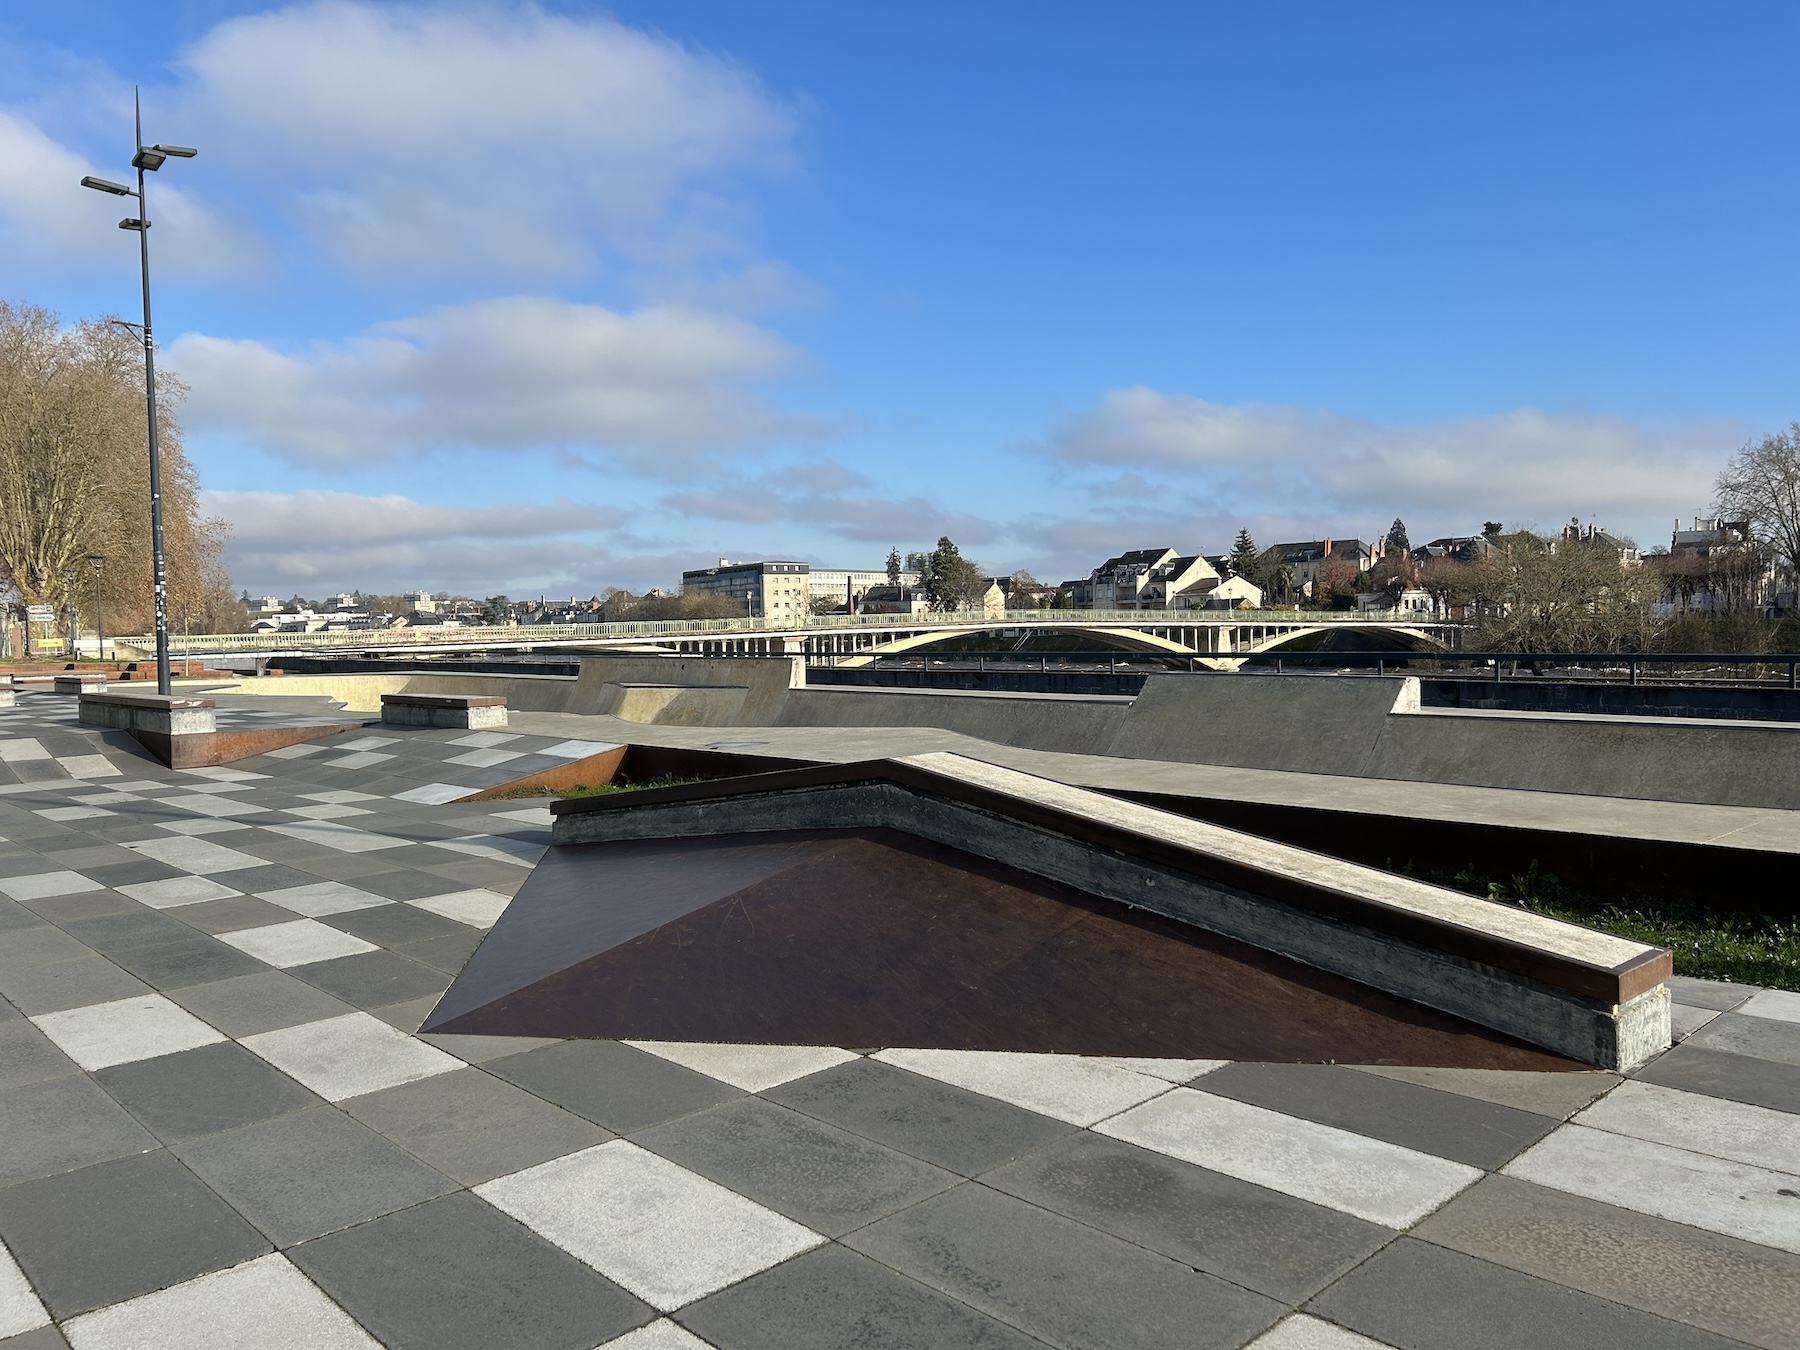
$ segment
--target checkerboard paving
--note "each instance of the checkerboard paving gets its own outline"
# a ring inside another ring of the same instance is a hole
[[[118,736],[76,726],[69,699],[26,693],[0,726],[0,1344],[26,1347],[535,1346],[631,1350],[877,1344],[1017,1346],[1255,1346],[1259,1350],[1800,1345],[1800,995],[1676,980],[1680,1044],[1633,1076],[1084,1058],[908,1049],[596,1042],[417,1034],[418,1027],[549,843],[543,804],[461,798],[606,746],[525,734],[380,728],[309,743],[226,768],[170,773]]]

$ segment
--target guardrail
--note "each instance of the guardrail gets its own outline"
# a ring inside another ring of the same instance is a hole
[[[170,636],[171,651],[215,653],[290,650],[357,650],[381,647],[416,647],[462,644],[502,646],[548,642],[752,635],[803,637],[823,632],[873,629],[1126,626],[1139,627],[1336,626],[1441,629],[1458,627],[1446,621],[1380,612],[1242,610],[1218,612],[1164,611],[1031,610],[984,614],[956,612],[915,615],[814,615],[801,622],[761,618],[442,628],[438,627],[280,633],[187,634]],[[154,636],[108,638],[109,645],[153,650]]]

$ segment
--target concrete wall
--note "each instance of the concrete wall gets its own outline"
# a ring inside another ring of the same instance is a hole
[[[355,711],[376,711],[385,692],[503,694],[515,710],[611,715],[646,724],[718,727],[930,727],[1019,748],[1388,780],[1392,779],[1726,805],[1800,809],[1800,725],[1421,708],[1416,678],[1152,674],[1136,698],[807,686],[797,659],[605,656],[583,658],[580,678],[447,674],[296,676],[226,685],[183,682],[183,690],[331,696]]]

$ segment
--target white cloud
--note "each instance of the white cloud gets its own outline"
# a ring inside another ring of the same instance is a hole
[[[101,265],[136,271],[137,236],[116,229],[119,218],[139,215],[135,198],[106,195],[79,186],[87,174],[130,185],[129,162],[94,164],[46,134],[31,121],[0,111],[0,248],[14,267],[25,264],[57,270]],[[236,276],[256,269],[262,256],[259,238],[229,213],[215,209],[168,180],[150,174],[151,246],[158,271],[177,276]]]
[[[793,113],[738,65],[606,18],[553,15],[531,4],[427,5],[324,0],[225,21],[183,53],[175,118],[233,172],[281,194],[305,229],[333,255],[368,278],[476,274],[491,281],[535,281],[588,271],[597,234],[634,257],[670,260],[741,251],[746,221],[726,182],[735,174],[786,170],[792,162]]]
[[[823,434],[817,420],[783,410],[756,392],[755,384],[790,370],[798,355],[781,337],[744,320],[669,306],[648,307],[629,313],[545,298],[507,297],[379,324],[363,337],[286,352],[257,341],[185,335],[172,344],[168,358],[194,391],[185,417],[198,430],[230,430],[262,449],[296,460],[341,464],[446,446],[510,449],[554,445],[578,449],[669,452],[747,445],[778,436]]]
[[[600,541],[618,528],[624,517],[614,509],[564,500],[544,503],[495,503],[472,507],[426,503],[398,494],[367,496],[340,491],[206,491],[203,507],[233,524],[227,559],[235,584],[256,592],[321,591],[354,588],[395,591],[416,587],[493,591],[564,590],[605,570],[609,554]]]
[[[1654,540],[1673,517],[1703,511],[1711,499],[1711,477],[1748,430],[1727,418],[1650,426],[1583,412],[1555,413],[1534,409],[1424,423],[1380,423],[1327,411],[1268,405],[1224,405],[1140,386],[1110,391],[1097,406],[1063,417],[1037,449],[1071,467],[1131,470],[1184,486],[1209,507],[1274,520],[1316,521],[1310,536],[1353,522],[1362,532],[1383,528],[1396,513],[1443,532],[1476,529],[1485,518],[1553,525],[1575,514]]]

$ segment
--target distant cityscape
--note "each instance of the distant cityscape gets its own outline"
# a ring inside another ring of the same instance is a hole
[[[1465,618],[1468,570],[1525,538],[1550,551],[1571,542],[1631,570],[1650,565],[1664,572],[1659,613],[1719,611],[1748,600],[1757,609],[1782,613],[1795,607],[1792,574],[1756,546],[1749,523],[1696,517],[1688,530],[1677,523],[1668,548],[1645,551],[1601,528],[1573,522],[1545,541],[1488,522],[1479,533],[1444,536],[1413,546],[1400,520],[1380,539],[1321,537],[1258,548],[1244,530],[1230,552],[1185,553],[1173,546],[1137,548],[1106,558],[1084,576],[1044,583],[1023,570],[1006,576],[975,573],[950,604],[926,584],[934,554],[893,552],[885,568],[830,568],[794,559],[719,560],[716,565],[683,571],[677,590],[655,587],[638,594],[616,587],[585,599],[474,597],[422,590],[392,594],[341,592],[316,599],[242,596],[251,632],[347,631],[402,627],[480,627],[617,622],[635,619],[743,617],[801,622],[816,615],[921,614],[946,608],[994,615],[1031,610],[1217,612],[1271,608],[1347,609],[1450,619]]]

